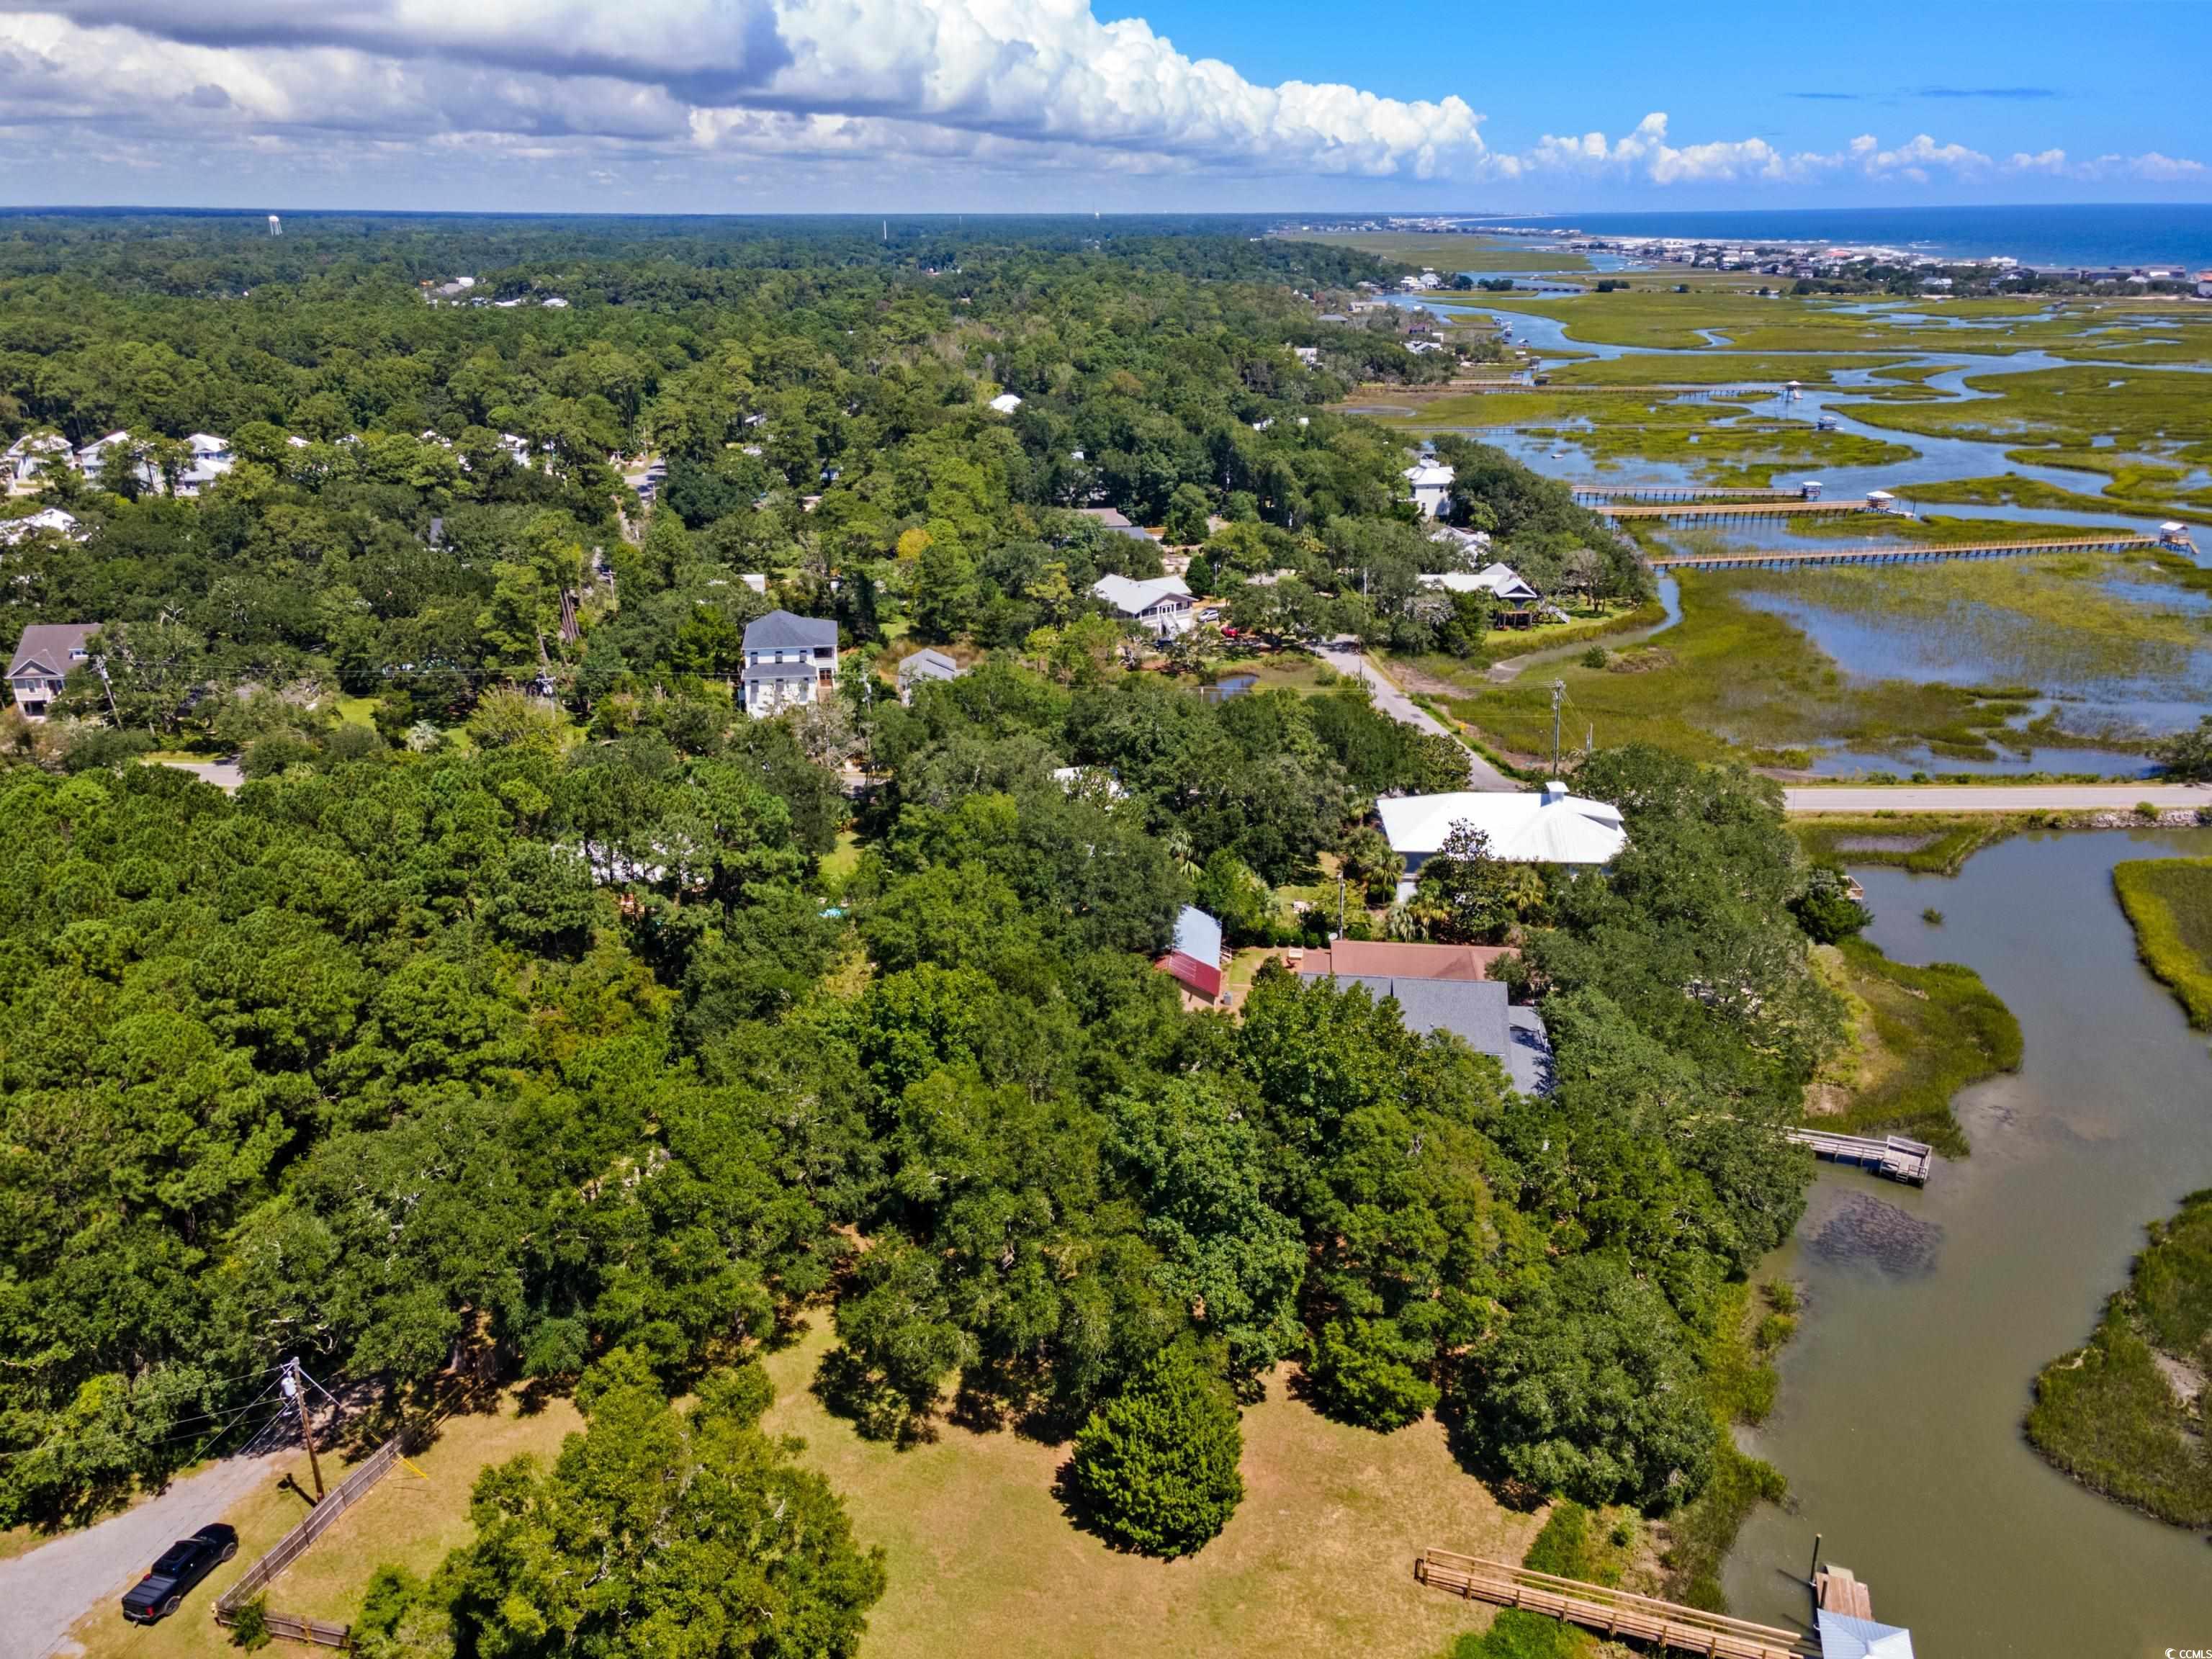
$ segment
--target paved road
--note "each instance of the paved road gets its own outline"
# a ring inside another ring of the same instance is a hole
[[[9,1659],[41,1659],[61,1644],[73,1625],[106,1601],[120,1597],[168,1544],[216,1520],[258,1486],[272,1479],[279,1455],[224,1459],[197,1474],[176,1481],[159,1495],[83,1531],[65,1534],[0,1566],[0,1655]],[[206,1616],[198,1604],[210,1594],[204,1582],[179,1617]]]
[[[235,793],[244,781],[241,769],[234,757],[211,763],[177,761],[164,761],[158,763],[191,773],[202,780],[229,793]]]
[[[1865,813],[1880,811],[1953,813],[2110,811],[2126,811],[2142,801],[2163,808],[2212,807],[2212,785],[2134,783],[2114,785],[2005,785],[1813,786],[1785,788],[1786,810],[1793,813]]]
[[[1475,791],[1516,792],[1525,786],[1501,773],[1495,766],[1465,745],[1459,735],[1417,704],[1360,650],[1334,645],[1315,645],[1312,651],[1340,675],[1364,679],[1371,689],[1375,707],[1395,720],[1423,732],[1449,738],[1466,750],[1469,766],[1469,787]]]

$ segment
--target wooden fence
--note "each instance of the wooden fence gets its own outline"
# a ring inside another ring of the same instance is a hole
[[[342,1479],[302,1520],[250,1568],[214,1605],[216,1623],[228,1627],[237,1624],[240,1608],[252,1601],[371,1490],[416,1443],[412,1427],[404,1428]],[[272,1636],[350,1651],[353,1645],[350,1627],[264,1609],[265,1627]]]

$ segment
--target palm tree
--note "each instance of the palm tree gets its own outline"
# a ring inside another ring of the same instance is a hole
[[[1195,881],[1202,872],[1194,857],[1194,848],[1187,830],[1179,826],[1170,830],[1166,838],[1166,848],[1171,860],[1186,879]]]

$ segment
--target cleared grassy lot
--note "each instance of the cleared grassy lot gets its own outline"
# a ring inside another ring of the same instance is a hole
[[[1068,1523],[1050,1489],[1068,1449],[947,1425],[938,1441],[904,1452],[861,1440],[805,1390],[829,1339],[819,1318],[813,1333],[768,1363],[779,1394],[765,1426],[805,1438],[806,1457],[844,1494],[859,1538],[888,1552],[890,1589],[871,1616],[864,1659],[934,1659],[966,1653],[1000,1659],[1123,1659],[1126,1655],[1246,1657],[1358,1654],[1364,1659],[1428,1659],[1486,1615],[1415,1584],[1411,1562],[1427,1544],[1519,1560],[1541,1518],[1504,1511],[1453,1460],[1433,1419],[1388,1437],[1330,1423],[1288,1396],[1284,1376],[1271,1377],[1267,1399],[1243,1414],[1245,1500],[1223,1534],[1193,1558],[1166,1564],[1115,1553]]]

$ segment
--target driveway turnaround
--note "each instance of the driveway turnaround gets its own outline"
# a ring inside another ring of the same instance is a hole
[[[1516,792],[1524,787],[1467,746],[1459,735],[1417,704],[1358,648],[1333,644],[1316,644],[1310,649],[1340,675],[1363,679],[1370,688],[1375,708],[1395,720],[1428,733],[1446,738],[1465,750],[1469,767],[1469,788],[1480,792]]]
[[[279,1455],[228,1458],[170,1485],[161,1494],[84,1530],[67,1534],[0,1565],[0,1655],[9,1659],[41,1659],[57,1648],[76,1622],[106,1601],[118,1601],[169,1544],[213,1522],[270,1478]],[[178,1617],[204,1617],[214,1594],[204,1583]],[[109,1608],[119,1623],[120,1609]]]
[[[1786,810],[1794,814],[1834,813],[1860,815],[1885,811],[1920,813],[2128,811],[2145,802],[2160,809],[2212,808],[2212,785],[2140,782],[2118,785],[1987,785],[1814,786],[1789,787],[1784,790]]]

